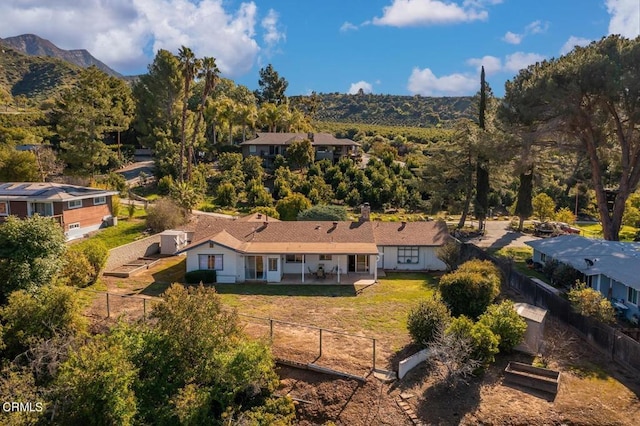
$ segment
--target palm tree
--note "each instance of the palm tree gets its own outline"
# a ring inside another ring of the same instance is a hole
[[[277,125],[279,121],[279,112],[278,108],[275,104],[271,103],[265,103],[260,106],[258,113],[258,120],[262,126],[267,126],[269,132],[277,132]]]
[[[195,77],[200,66],[200,62],[195,56],[192,50],[188,47],[182,46],[179,50],[178,55],[181,70],[184,81],[181,129],[180,159],[179,170],[179,182],[184,182],[184,175],[183,171],[185,155],[186,135],[186,125],[189,94],[190,95],[191,84]]]
[[[246,132],[247,126],[251,127],[251,128],[255,127],[258,117],[258,112],[257,108],[255,104],[247,104],[245,105],[241,105],[238,111],[238,117],[242,125],[242,141],[245,142],[246,140]]]
[[[198,109],[191,143],[189,147],[189,151],[187,167],[187,180],[190,180],[191,176],[191,168],[193,160],[193,151],[204,111],[206,102],[209,95],[214,89],[220,72],[215,62],[215,58],[209,57],[204,57],[201,62],[201,67],[198,73],[197,77],[203,79],[204,83],[201,102]]]
[[[222,97],[219,101],[218,117],[226,124],[229,126],[229,145],[233,144],[233,125],[236,119],[236,106],[235,102],[231,99],[227,97]]]

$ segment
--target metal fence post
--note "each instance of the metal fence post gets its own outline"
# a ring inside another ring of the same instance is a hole
[[[270,340],[273,341],[273,319],[269,318],[270,324]]]
[[[319,330],[319,357],[322,357],[322,338],[323,332],[322,334],[323,329],[321,327]]]
[[[146,322],[146,298],[143,298],[143,322]]]
[[[110,316],[110,310],[109,297],[109,293],[106,293],[106,302],[107,314],[107,318],[111,317]]]

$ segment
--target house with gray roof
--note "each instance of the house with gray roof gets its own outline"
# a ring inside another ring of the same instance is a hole
[[[347,158],[358,159],[360,155],[359,144],[349,139],[343,138],[337,138],[328,133],[258,133],[257,138],[241,143],[242,152],[244,159],[251,155],[262,157],[265,168],[272,168],[275,159],[277,155],[284,155],[288,146],[295,141],[308,139],[314,148],[316,161],[328,159],[334,163],[345,157]]]
[[[637,321],[640,316],[640,243],[630,242],[609,241],[597,239],[591,239],[575,235],[562,235],[557,237],[525,242],[534,249],[533,256],[533,262],[544,263],[551,260],[556,260],[563,264],[569,265],[583,274],[587,285],[603,294],[621,314],[633,321]]]
[[[61,225],[68,239],[80,238],[87,233],[101,228],[113,223],[112,208],[112,197],[119,192],[100,189],[66,184],[47,182],[18,182],[16,183],[0,183],[0,223],[11,215],[21,218],[29,217],[36,214],[53,218]]]

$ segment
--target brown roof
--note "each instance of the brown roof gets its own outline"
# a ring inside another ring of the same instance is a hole
[[[310,139],[309,134],[307,133],[271,133],[258,133],[255,139],[243,142],[239,145],[288,145],[297,140]],[[359,146],[359,144],[350,139],[342,138],[339,139],[328,133],[314,133],[313,135],[312,146],[336,146],[340,145],[345,146]]]
[[[102,196],[117,195],[118,191],[112,191],[101,189],[66,184],[47,182],[19,182],[17,183],[0,183],[0,198],[4,199],[19,200],[31,200],[57,202],[74,200]]]
[[[420,221],[418,222],[371,222],[373,229],[376,244],[380,246],[397,246],[401,245],[416,246],[440,246],[447,242],[450,237],[446,223],[442,221]]]
[[[377,246],[389,245],[439,246],[445,243],[449,233],[444,222],[409,222],[404,224],[396,222],[304,221],[270,221],[266,223],[253,221],[231,220],[205,216],[195,216],[193,221],[180,229],[193,233],[192,243],[181,251],[209,242],[217,243],[240,252],[253,253],[321,253],[344,254],[350,253],[373,254],[377,253]]]
[[[249,215],[240,217],[236,219],[237,221],[250,222],[280,222],[280,220],[269,216],[265,214],[257,212],[256,213],[250,214]]]

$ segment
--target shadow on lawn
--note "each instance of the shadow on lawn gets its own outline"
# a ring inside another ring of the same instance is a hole
[[[357,291],[356,286],[352,285],[284,285],[280,284],[276,285],[260,284],[215,284],[214,286],[217,292],[221,294],[254,295],[277,296],[299,296],[322,297],[348,297],[357,295]]]

